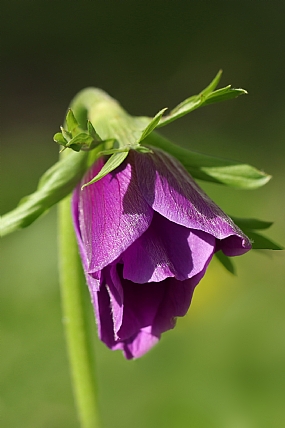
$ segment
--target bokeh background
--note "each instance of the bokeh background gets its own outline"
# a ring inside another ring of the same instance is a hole
[[[240,191],[202,183],[209,194],[228,213],[238,216],[256,217],[276,222],[267,235],[276,241],[285,245],[284,162],[285,151],[284,132],[284,73],[285,3],[278,0],[267,1],[219,0],[214,1],[162,0],[51,1],[3,0],[2,4],[1,31],[2,46],[1,211],[5,212],[13,208],[21,197],[33,191],[41,174],[58,159],[58,148],[51,138],[62,123],[68,103],[78,91],[87,86],[96,86],[110,92],[131,114],[152,116],[163,107],[173,107],[185,98],[198,92],[208,84],[221,67],[224,71],[222,86],[229,84],[247,89],[250,95],[201,109],[162,129],[163,134],[177,143],[205,153],[236,159],[252,164],[275,176],[270,183],[257,191]],[[112,353],[98,341],[90,307],[90,323],[95,344],[102,419],[106,428],[171,428],[280,428],[285,426],[285,252],[253,251],[236,260],[238,276],[231,276],[215,259],[197,289],[188,315],[177,323],[176,329],[164,335],[159,345],[139,361],[127,362],[119,352]],[[7,237],[1,241],[1,403],[1,426],[9,428],[77,428],[78,424],[73,402],[61,317],[57,265],[56,208],[28,228]]]

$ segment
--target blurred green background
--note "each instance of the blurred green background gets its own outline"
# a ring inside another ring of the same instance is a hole
[[[13,208],[21,197],[33,191],[41,174],[58,159],[58,148],[51,139],[62,123],[68,103],[78,91],[87,86],[101,87],[117,99],[133,115],[153,115],[163,107],[171,108],[188,96],[197,93],[208,84],[221,67],[224,71],[222,86],[229,84],[247,89],[250,95],[199,110],[163,129],[163,134],[177,143],[202,152],[245,161],[275,176],[264,188],[254,191],[239,191],[208,184],[202,186],[227,213],[275,221],[275,225],[268,231],[268,237],[285,245],[284,162],[285,151],[284,138],[284,75],[285,3],[275,0],[268,2],[235,0],[221,1],[130,1],[53,1],[3,0],[1,21],[2,47],[1,211],[5,212]],[[91,322],[95,342],[101,411],[105,428],[173,428],[280,428],[285,426],[285,252],[252,252],[235,260],[239,276],[231,276],[214,260],[197,289],[188,315],[177,323],[176,329],[164,335],[159,345],[139,361],[127,362],[119,352],[111,352],[97,340],[95,325]],[[56,248],[56,209],[52,210],[29,228],[4,238],[1,243],[1,399],[0,404],[1,426],[10,428],[78,428],[71,390],[61,317]]]

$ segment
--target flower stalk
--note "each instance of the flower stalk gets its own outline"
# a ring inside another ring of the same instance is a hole
[[[59,244],[59,267],[63,317],[70,367],[74,395],[81,427],[84,428],[100,428],[97,403],[97,391],[94,373],[94,361],[87,333],[88,329],[87,326],[86,311],[84,307],[83,285],[85,284],[80,258],[79,260],[78,250],[71,218],[70,201],[70,197],[66,197],[59,205],[58,222]]]

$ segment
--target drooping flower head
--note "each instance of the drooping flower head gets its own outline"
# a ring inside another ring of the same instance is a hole
[[[126,159],[119,167],[98,181],[81,190],[81,186],[88,182],[99,172],[103,165],[103,159],[98,160],[85,175],[73,194],[73,217],[77,239],[85,273],[95,311],[100,339],[112,350],[121,349],[127,359],[139,357],[149,350],[159,339],[162,333],[174,327],[176,317],[184,316],[188,310],[195,287],[203,276],[214,253],[221,249],[226,256],[235,256],[243,254],[251,248],[250,241],[225,213],[205,194],[179,162],[168,154],[159,150],[144,154],[131,150]]]

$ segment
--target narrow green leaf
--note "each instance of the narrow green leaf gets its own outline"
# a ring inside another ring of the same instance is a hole
[[[150,149],[142,145],[138,145],[131,148],[133,149],[141,153],[147,154],[145,153],[152,153],[154,152]]]
[[[160,110],[153,118],[143,131],[141,136],[138,142],[139,143],[145,139],[157,126],[158,125],[163,114],[167,108],[163,108],[165,109]]]
[[[171,110],[170,114],[161,119],[159,125],[157,126],[158,128],[166,125],[181,117],[182,117],[187,114],[201,106],[202,102],[202,99],[198,96],[200,95],[195,95],[185,100],[177,106],[172,110]]]
[[[235,266],[234,265],[230,258],[225,255],[222,251],[218,251],[215,255],[219,261],[225,268],[227,271],[234,275],[236,274]]]
[[[247,218],[240,218],[232,216],[230,216],[236,225],[238,225],[243,231],[244,227],[246,229],[257,230],[266,229],[272,226],[273,222],[265,221],[257,219]]]
[[[73,137],[76,132],[78,128],[78,123],[74,115],[72,110],[70,109],[69,108],[66,117],[66,122],[68,130],[72,135]]]
[[[221,78],[222,74],[222,70],[219,70],[219,71],[215,77],[212,81],[201,93],[201,95],[207,96],[215,90]]]
[[[155,132],[152,132],[146,139],[144,144],[151,147],[157,147],[167,152],[180,161],[187,171],[195,178],[206,181],[218,183],[238,188],[247,189],[253,189],[264,185],[270,180],[271,176],[249,165],[234,161],[210,156],[187,150],[187,149],[177,146]]]
[[[86,146],[90,145],[93,140],[93,138],[89,135],[87,133],[81,132],[71,139],[66,145],[66,147],[71,147],[69,146],[77,144],[81,145],[85,144]]]
[[[99,141],[101,140],[93,126],[91,122],[88,119],[87,124],[87,129],[90,136],[95,140]]]
[[[114,148],[110,149],[107,149],[99,152],[97,156],[98,156],[98,158],[102,156],[107,156],[112,155],[116,153],[123,153],[128,152],[128,149],[121,149]]]
[[[61,132],[59,132],[54,135],[53,139],[57,144],[65,146],[67,143],[67,142],[63,136]]]
[[[247,164],[237,163],[239,162],[234,163],[229,161],[228,165],[226,164],[219,166],[204,167],[200,167],[200,171],[195,171],[196,178],[204,179],[209,176],[216,182],[225,184],[233,187],[245,189],[254,189],[262,186],[270,180],[271,176],[268,175]]]
[[[200,107],[210,104],[231,99],[243,94],[248,93],[242,89],[234,89],[229,85],[223,88],[214,91],[214,90],[219,82],[221,75],[221,70],[209,85],[202,91],[197,95],[192,96],[186,99],[173,109],[171,110],[169,114],[161,119],[157,127],[162,127]]]
[[[49,169],[41,178],[37,189],[34,193],[24,198],[16,208],[8,213],[3,215],[1,221],[1,236],[5,235],[29,225],[52,206],[68,195],[78,183],[88,168],[88,152],[75,153],[70,151],[58,162]]]
[[[84,128],[87,118],[91,121],[94,130],[101,140],[116,139],[120,148],[131,147],[147,138],[155,128],[163,126],[204,105],[232,98],[245,93],[243,89],[233,89],[229,86],[215,91],[221,77],[221,72],[220,70],[211,83],[201,92],[197,95],[192,96],[186,99],[172,110],[169,115],[163,117],[164,108],[154,118],[144,117],[135,117],[130,115],[121,107],[119,103],[103,91],[96,88],[89,88],[85,89],[78,94],[71,103],[71,107],[78,120],[81,127]],[[88,128],[89,134],[93,136],[93,131]]]
[[[83,185],[81,189],[94,183],[102,178],[122,164],[122,163],[126,158],[128,156],[128,152],[127,150],[123,152],[117,152],[112,155],[104,165],[100,171],[92,180],[87,183]]]
[[[242,89],[238,89],[232,88],[230,85],[226,87],[215,91],[205,98],[203,104],[206,105],[223,101],[229,100],[237,97],[240,95],[247,94],[247,91]]]
[[[71,133],[66,130],[62,127],[60,127],[62,134],[65,140],[68,142],[70,141],[72,137]]]

